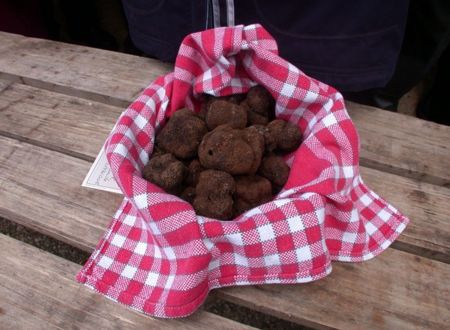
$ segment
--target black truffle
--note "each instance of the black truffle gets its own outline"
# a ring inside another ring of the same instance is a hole
[[[181,109],[183,110],[176,111],[159,133],[156,138],[157,145],[164,150],[171,153],[175,156],[184,159],[196,156],[198,147],[203,137],[207,132],[207,128],[205,122],[195,115],[194,113],[187,109]]]
[[[196,196],[193,202],[193,206],[197,214],[200,215],[223,220],[228,220],[232,218],[233,214],[233,200],[232,196],[235,191],[235,183],[233,177],[226,172],[214,170],[205,170],[200,174],[198,183],[196,187]]]
[[[155,184],[169,193],[178,193],[182,188],[182,184],[187,172],[187,168],[178,160],[170,154],[164,154],[160,155],[157,155],[151,158],[148,164],[143,168],[143,178]]]

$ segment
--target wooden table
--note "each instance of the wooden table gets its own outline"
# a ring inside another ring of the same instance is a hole
[[[81,183],[93,160],[120,113],[155,77],[171,70],[171,66],[150,59],[84,47],[31,38],[0,32],[0,216],[91,253],[122,199],[119,195],[80,187]],[[411,223],[393,246],[373,260],[359,264],[334,263],[332,275],[311,284],[235,287],[216,290],[214,297],[286,320],[314,328],[365,329],[448,329],[450,322],[450,128],[410,117],[349,103],[349,111],[361,135],[361,172],[367,184],[410,217]],[[73,277],[81,266],[0,234],[0,323],[2,328],[59,328],[78,327],[83,329],[156,327],[161,328],[243,328],[247,326],[203,310],[184,320],[163,320],[142,316],[104,298],[77,284]]]

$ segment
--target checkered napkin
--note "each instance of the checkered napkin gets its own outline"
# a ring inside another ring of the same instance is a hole
[[[405,228],[408,219],[368,188],[359,175],[359,143],[356,130],[346,110],[342,97],[336,90],[306,75],[296,67],[279,57],[276,42],[260,25],[218,28],[188,35],[183,41],[176,60],[174,72],[161,77],[146,88],[121,116],[109,137],[106,146],[107,157],[115,177],[125,197],[108,230],[88,262],[77,276],[79,281],[110,298],[150,315],[169,318],[182,317],[194,312],[202,303],[211,289],[231,285],[310,282],[326,276],[331,270],[331,260],[354,262],[370,259],[386,249]],[[183,107],[200,111],[200,97],[202,93],[218,96],[245,92],[256,84],[264,85],[276,100],[276,116],[297,124],[304,136],[302,145],[285,159],[292,169],[287,183],[274,200],[248,211],[232,221],[221,221],[196,215],[191,205],[141,178],[141,171],[153,150],[155,133],[173,112]]]

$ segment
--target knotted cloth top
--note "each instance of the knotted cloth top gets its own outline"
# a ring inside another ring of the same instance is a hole
[[[181,45],[173,73],[162,76],[148,86],[120,117],[106,142],[106,153],[112,171],[125,197],[108,230],[89,260],[77,276],[78,281],[113,299],[145,313],[160,317],[182,317],[194,312],[202,303],[211,289],[231,285],[310,282],[326,276],[331,270],[331,260],[354,262],[370,259],[386,249],[405,228],[408,219],[368,188],[359,175],[359,142],[356,130],[346,110],[342,97],[335,89],[308,76],[279,56],[275,40],[259,25],[218,28],[188,35]],[[288,181],[274,200],[248,211],[231,221],[222,221],[196,215],[191,205],[142,178],[141,173],[154,147],[155,133],[172,113],[183,107],[199,112],[201,93],[219,96],[245,92],[256,84],[264,85],[276,100],[276,116],[298,125],[305,139],[298,149],[285,158],[291,169]]]

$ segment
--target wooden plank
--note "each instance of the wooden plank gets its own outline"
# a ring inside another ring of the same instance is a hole
[[[101,103],[50,92],[32,87],[0,80],[0,134],[22,140],[29,141],[62,152],[68,153],[79,158],[88,159],[95,157],[103,144],[105,138],[113,127],[123,109]]]
[[[217,290],[218,297],[271,315],[304,325],[322,329],[446,329],[450,323],[450,288],[448,279],[450,278],[450,265],[427,259],[392,249],[389,249],[373,260],[361,263],[334,263],[332,273],[327,277],[311,284],[287,285],[272,285],[241,287],[233,287]]]
[[[376,108],[353,103],[347,102],[349,113],[356,124],[361,137],[361,164],[384,171],[409,177],[435,184],[450,187],[450,127],[417,119],[413,117],[387,111],[382,111]]]
[[[91,250],[99,240],[116,209],[122,200],[122,196],[102,191],[84,188],[80,186],[85,175],[90,166],[89,162],[46,149],[25,144],[12,139],[0,137],[0,216],[19,223],[84,250]]]
[[[381,196],[407,215],[411,221],[407,228],[392,246],[398,249],[444,262],[450,263],[450,189],[443,187],[420,182],[416,180],[395,175],[368,168],[361,167],[361,173],[364,180],[371,189]]]
[[[61,258],[0,234],[0,258],[2,265],[0,273],[0,320],[2,329],[131,329],[139,329],[143,328],[154,329],[209,329],[217,327],[223,329],[252,329],[246,326],[222,317],[201,310],[186,319],[173,319],[167,320],[154,318],[142,315],[109,300],[83,287],[74,280],[75,274],[80,270],[80,266]]]
[[[81,183],[90,166],[89,162],[46,149],[19,142],[12,139],[0,137],[0,181],[3,189],[0,193],[0,215],[85,250],[93,248],[109,222],[122,197],[116,194],[80,187]],[[397,244],[401,249],[446,262],[450,262],[450,190],[446,188],[417,182],[413,180],[367,168],[362,168],[363,177],[370,186],[412,218],[411,223],[400,237]],[[26,200],[27,208],[17,208],[16,204]],[[35,175],[38,168],[40,175]]]
[[[16,44],[23,40],[26,37],[24,37],[20,35],[9,33],[0,31],[0,41],[1,39],[0,46],[0,51],[7,48],[11,47]]]
[[[157,77],[170,71],[172,66],[152,59],[129,55],[124,57],[121,53],[68,44],[47,40],[19,36],[4,32],[0,32],[0,40],[5,40],[8,46],[0,47],[0,76],[34,86],[60,92],[83,97],[98,101],[121,106],[125,106],[139,94],[141,90]]]
[[[38,87],[123,107],[127,106],[139,94],[141,90],[157,77],[170,71],[172,66],[151,59],[92,48],[12,35],[4,32],[0,32],[0,40],[8,40],[9,47],[0,48],[0,77]],[[361,162],[367,166],[423,181],[446,186],[450,185],[450,161],[450,128],[442,125],[434,124],[400,114],[384,112],[368,107],[349,103],[349,111],[360,133],[362,149]],[[15,37],[17,42],[11,42]]]
[[[119,108],[17,84],[12,84],[0,94],[0,129],[0,135],[6,136],[69,155],[92,161],[101,147],[107,135],[120,112]],[[395,246],[400,249],[450,263],[450,189],[427,184],[363,167],[362,172],[364,178],[372,188],[412,218],[412,222]],[[69,206],[73,204],[72,197],[76,200],[86,196],[87,201],[79,202],[90,208],[94,214],[97,209],[101,210],[103,222],[98,232],[89,231],[99,235],[118,204],[120,197],[102,192],[97,195],[88,189],[81,189],[79,185],[88,169],[88,164],[57,154],[27,146],[20,146],[16,157],[21,165],[16,167],[11,159],[7,162],[12,170],[10,182],[11,189],[24,198],[30,193],[30,179],[40,182],[32,185],[34,190],[43,187],[52,187],[54,196],[66,196],[66,189],[73,191],[64,206],[64,210],[60,209],[58,213],[61,218],[77,219],[77,213]],[[59,238],[63,240],[67,229],[63,220],[50,228],[45,227],[47,223],[41,224],[32,222],[27,224],[25,215],[15,214],[14,219],[52,235],[64,235]],[[26,155],[36,158],[43,172],[42,178],[32,177],[26,172],[34,170],[36,159],[29,164],[19,160]],[[20,200],[18,196],[5,198],[4,214],[11,212],[10,206]],[[58,202],[57,198],[45,204],[51,211]],[[83,218],[76,221],[80,231],[88,230],[81,226]],[[33,202],[38,204],[43,196],[33,197]],[[52,169],[46,163],[46,158],[51,158]],[[48,183],[44,180],[56,180]],[[86,244],[78,241],[73,243]],[[41,207],[37,212],[43,212]]]
[[[335,271],[326,279],[309,285],[287,286],[242,287],[216,291],[223,299],[291,321],[308,326],[318,327],[357,328],[362,325],[366,328],[441,328],[448,320],[448,287],[449,265],[388,248],[381,256],[369,262],[358,264],[334,263]],[[0,173],[9,173],[0,180],[0,215],[48,233],[52,236],[91,252],[120,201],[118,195],[82,188],[78,184],[89,166],[88,162],[42,148],[23,143],[7,138],[0,138],[0,145],[3,152]],[[53,170],[47,169],[46,163],[51,163]],[[39,176],[32,170],[39,169]],[[407,237],[406,233],[399,237]]]

